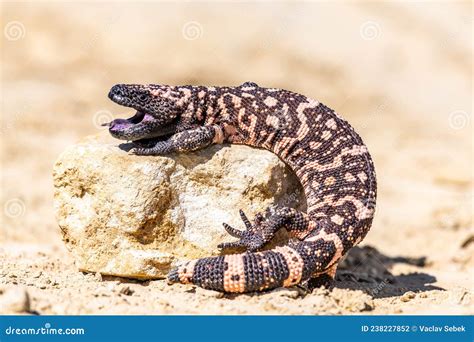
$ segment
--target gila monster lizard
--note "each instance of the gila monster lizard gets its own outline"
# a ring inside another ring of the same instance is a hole
[[[171,282],[192,283],[204,288],[227,292],[241,293],[310,283],[316,284],[334,279],[338,262],[345,253],[364,238],[371,225],[375,208],[376,182],[373,162],[366,147],[359,136],[349,124],[335,112],[317,101],[287,90],[260,87],[251,81],[236,87],[177,86],[155,85],[116,85],[111,88],[109,98],[116,103],[138,110],[130,119],[115,119],[107,125],[112,136],[119,139],[133,141],[136,146],[130,151],[137,155],[162,155],[174,152],[188,152],[223,143],[243,144],[269,150],[279,156],[294,172],[302,184],[307,201],[308,211],[304,213],[288,207],[282,207],[257,214],[252,223],[240,209],[240,215],[246,230],[238,230],[224,223],[224,229],[238,241],[220,244],[218,248],[245,247],[246,253],[210,257],[189,261],[173,269],[167,277]],[[283,227],[296,239],[287,245],[264,251],[258,251]]]

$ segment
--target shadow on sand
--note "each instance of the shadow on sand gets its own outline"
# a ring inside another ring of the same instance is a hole
[[[375,298],[382,298],[386,297],[399,296],[409,291],[417,292],[421,292],[433,290],[445,290],[431,284],[436,282],[436,278],[429,274],[421,272],[416,272],[395,276],[389,271],[393,265],[401,263],[418,267],[424,267],[426,264],[426,257],[414,258],[400,257],[402,256],[392,257],[386,256],[373,247],[367,246],[362,247],[355,247],[350,251],[345,259],[341,262],[336,275],[336,281],[335,286],[339,288],[356,289],[363,291]]]

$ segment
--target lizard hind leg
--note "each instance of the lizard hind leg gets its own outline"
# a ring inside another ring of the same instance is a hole
[[[250,221],[242,210],[238,210],[246,230],[238,230],[227,224],[223,223],[224,228],[230,235],[239,239],[235,242],[223,243],[218,246],[220,248],[227,248],[244,247],[249,251],[256,251],[263,247],[268,242],[272,239],[279,229],[285,227],[291,236],[299,239],[303,239],[309,234],[315,230],[317,226],[316,222],[311,220],[307,214],[298,211],[292,208],[285,207],[274,209],[267,209],[265,216],[260,213],[257,214],[253,222]]]
[[[262,214],[258,213],[255,218],[252,224],[241,208],[239,213],[245,227],[245,230],[239,230],[234,228],[226,223],[222,223],[228,234],[239,239],[234,242],[222,243],[217,246],[222,249],[228,248],[243,247],[250,251],[255,251],[262,247],[266,242],[270,240],[272,236],[272,232],[276,227],[264,225],[265,218]]]

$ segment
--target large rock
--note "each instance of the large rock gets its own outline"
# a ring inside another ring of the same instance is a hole
[[[218,254],[217,244],[233,240],[222,228],[223,221],[242,229],[238,211],[240,207],[251,217],[273,204],[287,205],[295,207],[303,205],[304,197],[299,184],[292,172],[273,153],[244,146],[214,146],[191,154],[175,154],[163,157],[144,157],[129,154],[130,145],[113,139],[105,133],[97,136],[87,137],[81,142],[66,149],[55,164],[53,173],[55,190],[54,200],[57,219],[67,246],[74,256],[80,270],[136,278],[163,278],[175,261]]]

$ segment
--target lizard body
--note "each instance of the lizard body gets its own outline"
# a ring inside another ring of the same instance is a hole
[[[218,256],[189,261],[173,269],[167,278],[172,282],[192,283],[202,287],[219,291],[240,293],[265,290],[282,286],[287,287],[312,281],[333,280],[338,262],[345,253],[364,238],[370,228],[375,208],[376,182],[373,162],[366,147],[359,136],[349,124],[334,111],[322,104],[303,95],[281,89],[260,87],[254,83],[247,82],[237,87],[171,86],[159,85],[114,85],[108,97],[119,104],[136,109],[137,113],[131,119],[117,119],[108,124],[110,133],[116,138],[135,141],[136,147],[131,151],[138,155],[162,155],[174,152],[187,152],[222,143],[244,144],[268,150],[279,156],[295,173],[302,184],[307,201],[308,211],[304,213],[288,207],[281,207],[257,214],[252,223],[240,209],[245,229],[241,231],[223,223],[227,232],[238,239],[234,242],[221,244],[219,248],[244,247],[247,251],[243,253]],[[297,242],[261,252],[262,248],[283,226]]]

